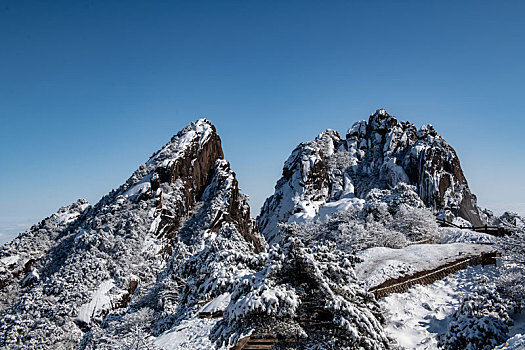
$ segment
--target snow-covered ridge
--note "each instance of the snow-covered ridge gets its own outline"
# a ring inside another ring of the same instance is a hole
[[[238,275],[253,272],[240,260],[235,270],[230,265],[219,268],[238,251],[251,257],[255,250],[264,250],[264,242],[251,218],[247,197],[240,192],[235,175],[223,155],[220,139],[213,125],[205,119],[200,119],[184,128],[137,170],[122,186],[105,196],[93,207],[81,201],[59,211],[0,249],[0,346],[15,349],[47,348],[70,349],[82,345],[96,346],[104,339],[121,344],[134,341],[133,320],[146,319],[151,328],[148,333],[157,335],[184,322],[197,302],[218,296],[226,292],[221,285],[205,293],[199,290],[204,284],[191,279],[221,274],[226,282],[231,274]],[[210,273],[195,277],[190,266],[201,256],[206,257],[205,266]],[[183,280],[185,285],[195,287],[183,291],[179,283]],[[210,248],[216,253],[227,254],[212,258]],[[121,331],[121,326],[126,328],[122,336],[113,336]]]
[[[71,229],[75,227],[79,219],[89,210],[90,206],[88,202],[83,199],[79,199],[78,201],[69,205],[59,208],[57,212],[44,219],[39,223],[34,225],[10,242],[5,243],[0,249],[0,279],[6,281],[13,279],[9,275],[25,269],[29,269],[31,264],[30,260],[36,260],[43,256],[51,249],[56,246],[59,239],[64,230]]]

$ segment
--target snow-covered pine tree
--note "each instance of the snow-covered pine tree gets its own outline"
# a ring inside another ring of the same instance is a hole
[[[496,282],[498,289],[503,297],[510,302],[515,312],[521,312],[525,307],[525,286],[523,282],[525,279],[525,235],[524,228],[516,225],[510,231],[512,235],[501,237],[498,241],[499,250],[502,256],[499,268],[500,275]]]
[[[353,270],[354,256],[338,250],[333,243],[319,244],[308,247],[298,238],[288,236],[282,242],[282,246],[272,245],[264,269],[243,277],[234,287],[230,303],[224,312],[224,319],[217,324],[212,334],[213,340],[220,346],[235,345],[244,335],[268,336],[280,339],[277,348],[318,349],[386,349],[390,347],[388,339],[383,330],[384,320],[378,305],[372,294],[367,293],[357,280]],[[287,341],[294,338],[294,342]]]
[[[502,343],[507,339],[508,327],[512,322],[507,312],[506,306],[496,289],[495,284],[482,284],[477,287],[463,299],[459,309],[455,311],[446,333],[442,334],[438,337],[438,344],[441,348],[449,350],[461,349],[470,350],[489,350]]]

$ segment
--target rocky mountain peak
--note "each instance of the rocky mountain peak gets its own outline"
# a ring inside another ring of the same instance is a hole
[[[121,191],[127,191],[131,188],[141,183],[150,183],[152,191],[156,191],[164,183],[170,184],[179,180],[188,185],[187,189],[194,197],[200,195],[217,160],[224,158],[220,138],[217,134],[214,126],[207,119],[199,119],[178,132],[169,142],[151,156],[149,160],[140,167],[128,180]]]
[[[388,117],[389,115],[385,109],[383,108],[379,109],[378,108],[374,114],[375,115],[381,116],[385,116]]]
[[[411,122],[400,122],[383,109],[379,109],[367,119],[354,123],[346,134],[346,139],[342,139],[336,131],[328,130],[323,132],[313,141],[301,143],[284,164],[283,175],[275,187],[275,194],[265,202],[258,220],[261,231],[271,243],[274,240],[279,222],[292,222],[300,218],[315,218],[322,206],[353,196],[364,199],[372,189],[392,189],[400,183],[404,183],[415,186],[417,193],[426,206],[451,219],[456,216],[464,218],[474,225],[481,225],[482,221],[481,213],[476,203],[476,198],[470,191],[456,152],[436,131],[432,125],[423,126],[418,130]]]
[[[371,130],[377,132],[384,133],[391,129],[395,126],[399,125],[396,118],[388,114],[385,109],[379,109],[373,114],[369,116],[368,125]]]
[[[40,347],[62,349],[76,348],[81,342],[90,341],[97,337],[93,333],[110,312],[124,313],[130,303],[143,299],[142,305],[157,308],[166,307],[173,295],[182,292],[167,281],[165,285],[158,281],[177,274],[179,269],[194,255],[205,256],[208,251],[227,252],[233,248],[247,253],[263,251],[266,246],[250,214],[247,196],[240,192],[235,174],[224,157],[220,139],[214,126],[207,119],[200,119],[185,127],[135,171],[124,184],[101,199],[97,204],[90,206],[84,201],[80,201],[59,211],[0,249],[0,318],[5,321],[0,326],[0,347],[28,349],[36,338]],[[186,292],[194,298],[199,297],[194,290]],[[24,312],[23,323],[15,316]]]

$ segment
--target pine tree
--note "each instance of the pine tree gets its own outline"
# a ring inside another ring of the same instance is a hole
[[[212,337],[218,345],[233,345],[244,335],[269,335],[280,340],[278,347],[307,349],[311,348],[324,349],[384,349],[389,348],[389,341],[383,330],[384,320],[378,305],[372,294],[367,293],[357,280],[353,271],[354,256],[338,250],[334,244],[319,244],[308,248],[299,238],[287,236],[282,242],[282,247],[278,245],[272,246],[263,270],[245,276],[234,286],[231,303],[224,312],[224,319],[217,324],[213,332]],[[286,341],[292,338],[296,340],[292,343]]]
[[[525,233],[521,230],[517,230],[509,236],[504,236],[498,240],[498,244],[501,255],[501,263],[499,267],[499,271],[500,275],[496,281],[498,289],[502,295],[510,302],[515,312],[521,312],[525,307],[525,286],[523,282],[525,279]]]
[[[512,321],[507,313],[506,306],[496,289],[494,284],[482,284],[475,289],[464,298],[458,310],[455,311],[446,333],[442,334],[438,337],[438,345],[444,349],[489,350],[502,343],[507,339],[508,328]]]

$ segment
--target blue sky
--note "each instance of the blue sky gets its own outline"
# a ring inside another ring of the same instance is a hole
[[[399,118],[420,125],[430,123],[456,148],[470,185],[481,205],[499,211],[509,209],[525,214],[524,158],[525,30],[522,17],[525,12],[524,1],[100,1],[0,1],[0,241],[81,197],[95,203],[102,195],[119,186],[145,160],[183,126],[203,115],[218,127],[226,157],[236,172],[242,189],[251,196],[252,210],[255,214],[279,178],[283,162],[298,143],[312,138],[328,127],[344,133],[355,121],[365,119],[380,106]]]

